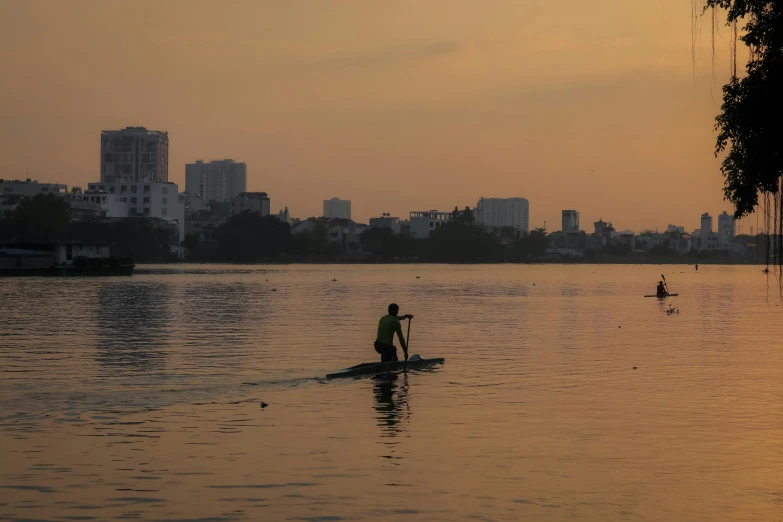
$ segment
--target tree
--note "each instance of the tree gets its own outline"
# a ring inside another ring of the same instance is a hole
[[[737,74],[735,44],[730,81],[723,87],[723,102],[720,113],[716,118],[717,136],[715,154],[727,153],[720,168],[725,179],[724,196],[735,205],[735,217],[739,218],[750,214],[759,206],[760,197],[768,231],[772,230],[777,239],[783,231],[783,127],[780,123],[783,115],[783,14],[783,3],[779,0],[706,0],[705,9],[721,8],[727,11],[727,25],[731,26],[736,42],[738,22],[744,21],[743,34],[740,39],[750,50],[745,76],[740,79]],[[776,262],[783,266],[783,251],[776,247]]]
[[[250,263],[264,261],[270,259],[275,259],[288,250],[290,242],[290,226],[276,218],[271,216],[262,217],[259,213],[244,212],[232,217],[217,229],[216,236],[218,243],[218,255],[223,261]]]
[[[504,259],[502,247],[492,235],[479,226],[473,225],[461,220],[457,220],[443,224],[432,232],[426,241],[423,254],[429,261],[442,262],[460,262],[477,263],[499,261]]]
[[[464,210],[460,211],[456,205],[454,209],[451,213],[451,217],[452,221],[467,224],[474,224],[474,216],[472,211],[469,206],[466,206]]]
[[[19,203],[12,217],[16,241],[51,242],[68,241],[70,224],[70,205],[64,199],[53,194],[39,194],[31,198],[23,198]]]
[[[81,187],[79,186],[73,186],[70,191],[70,194],[83,194],[83,191]]]
[[[361,236],[361,240],[362,248],[371,254],[375,259],[386,261],[405,259],[409,259],[418,257],[418,252],[419,240],[416,239],[406,234],[394,234],[390,228],[382,227],[384,228],[371,228],[363,232]]]
[[[513,248],[517,255],[523,257],[543,257],[549,247],[549,238],[544,228],[536,228],[516,241]]]

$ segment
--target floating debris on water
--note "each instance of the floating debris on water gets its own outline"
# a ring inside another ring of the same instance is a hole
[[[267,407],[268,405],[268,404],[264,402],[260,402],[260,407],[263,408]]]

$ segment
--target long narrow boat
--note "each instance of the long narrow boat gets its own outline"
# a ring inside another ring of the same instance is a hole
[[[659,298],[664,299],[668,297],[674,297],[680,295],[676,293],[673,294],[661,295],[654,294],[650,295],[644,295],[645,298]]]
[[[446,358],[439,358],[425,359],[419,358],[417,359],[409,359],[406,367],[404,361],[379,362],[375,363],[364,363],[342,370],[338,372],[326,375],[327,379],[361,376],[378,374],[396,371],[401,371],[404,369],[416,369],[444,363]]]

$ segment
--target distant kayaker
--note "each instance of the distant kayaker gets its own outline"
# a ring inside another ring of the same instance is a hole
[[[657,289],[656,293],[658,297],[665,297],[669,295],[667,291],[663,281],[659,281],[658,286],[657,284]]]
[[[374,346],[375,350],[381,355],[381,362],[398,361],[397,350],[393,343],[394,334],[396,333],[406,358],[408,355],[407,345],[402,332],[402,328],[398,314],[399,308],[397,304],[392,303],[388,307],[388,315],[383,316],[380,320],[378,326],[377,337]],[[412,319],[414,315],[406,314],[401,319]]]
[[[695,270],[698,271],[699,267],[699,266],[697,263],[695,266]]]

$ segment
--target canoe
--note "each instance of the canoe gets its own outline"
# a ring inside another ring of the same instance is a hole
[[[663,295],[652,294],[654,295],[644,295],[645,298],[651,297],[655,298],[659,298],[664,299],[668,297],[672,297],[680,295],[676,293],[673,294]]]
[[[327,379],[361,376],[371,375],[396,371],[401,371],[405,368],[404,361],[400,361],[365,363],[361,364],[342,370],[338,372],[326,375]],[[420,359],[410,360],[407,363],[407,369],[416,369],[444,363],[446,358]]]

